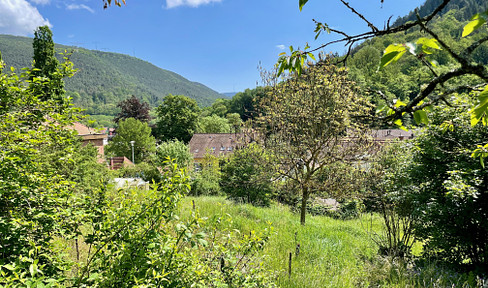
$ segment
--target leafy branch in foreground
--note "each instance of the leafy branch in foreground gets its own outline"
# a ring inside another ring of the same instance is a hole
[[[355,44],[375,37],[393,34],[416,28],[428,34],[430,38],[421,37],[414,43],[392,44],[386,48],[380,62],[379,69],[396,62],[407,52],[413,53],[428,69],[433,75],[422,87],[419,93],[405,105],[398,106],[390,105],[389,110],[378,109],[388,113],[380,118],[384,120],[393,120],[402,118],[405,114],[414,114],[414,119],[425,123],[426,116],[425,112],[417,112],[440,101],[447,102],[447,96],[453,93],[469,90],[476,91],[482,86],[486,86],[488,82],[488,69],[481,63],[477,63],[472,56],[474,51],[488,40],[488,35],[482,36],[472,41],[470,45],[460,51],[456,51],[453,46],[448,44],[436,33],[429,28],[429,24],[452,0],[444,0],[428,15],[420,17],[417,9],[417,19],[397,26],[390,26],[389,19],[383,29],[379,29],[363,15],[343,0],[340,0],[352,13],[366,23],[370,30],[359,34],[349,34],[344,31],[330,28],[328,24],[316,21],[316,40],[322,32],[338,34],[340,39],[327,42],[312,49],[306,49],[302,51],[291,49],[291,55],[280,55],[277,65],[279,75],[286,71],[294,72],[300,74],[302,70],[298,63],[304,63],[312,53],[336,43],[344,43],[349,51],[337,61],[345,64]],[[446,51],[453,58],[457,65],[454,69],[443,71],[437,68],[435,62],[429,60],[429,56],[442,49]],[[488,17],[488,11],[473,16],[468,24],[464,26],[462,36],[466,37],[477,31],[486,34],[485,30],[481,31],[485,24]],[[488,100],[483,96],[471,112],[474,125],[487,116]],[[468,86],[464,85],[448,87],[447,83],[451,80],[457,79],[466,75],[472,75],[477,77],[477,82]],[[300,11],[308,1],[304,0],[299,0]],[[396,124],[402,125],[401,121],[397,121]]]

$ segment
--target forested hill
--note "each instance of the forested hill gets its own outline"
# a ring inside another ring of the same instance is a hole
[[[453,0],[437,15],[442,16],[450,10],[456,9],[460,11],[459,16],[460,16],[459,21],[464,21],[469,19],[475,14],[486,10],[488,6],[487,0]],[[424,4],[419,8],[419,15],[423,17],[433,12],[435,8],[439,6],[444,0],[426,0]],[[412,21],[416,19],[416,15],[415,11],[411,11],[407,16],[400,17],[394,22],[393,26],[398,26],[403,24],[408,21]]]
[[[56,52],[74,51],[70,58],[78,72],[71,78],[66,80],[66,89],[73,98],[76,105],[86,109],[88,114],[95,114],[114,115],[116,104],[132,95],[140,96],[153,107],[158,105],[163,97],[170,93],[184,95],[196,100],[199,105],[204,106],[210,105],[218,98],[222,98],[221,94],[197,82],[192,82],[177,74],[157,67],[148,62],[126,55],[115,53],[105,52],[61,45],[56,44]],[[0,49],[3,59],[7,65],[17,68],[30,67],[33,53],[31,38],[6,35],[0,35]]]

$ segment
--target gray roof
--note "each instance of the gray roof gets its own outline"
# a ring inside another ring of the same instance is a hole
[[[224,156],[233,153],[235,149],[243,146],[244,141],[241,140],[244,139],[243,134],[227,133],[215,133],[211,134],[201,133],[195,133],[189,143],[190,151],[194,158],[204,158],[207,151],[210,155],[219,156]]]

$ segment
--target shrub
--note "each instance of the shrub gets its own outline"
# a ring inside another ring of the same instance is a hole
[[[158,167],[162,167],[168,164],[168,159],[173,160],[180,168],[184,168],[188,169],[193,161],[193,157],[189,149],[188,145],[181,141],[175,139],[163,142],[156,147],[156,152],[151,162]]]
[[[255,252],[263,248],[269,236],[269,231],[242,236],[238,231],[228,231],[221,226],[228,216],[212,219],[207,222],[198,216],[198,211],[193,211],[186,221],[180,221],[176,213],[179,200],[189,191],[189,180],[184,170],[179,170],[174,165],[163,174],[161,183],[149,191],[135,189],[125,191],[116,195],[108,195],[101,209],[99,221],[93,222],[93,232],[86,235],[87,243],[93,246],[94,253],[90,254],[75,282],[75,286],[104,287],[274,287],[269,276],[265,272],[260,260],[254,257]]]
[[[227,194],[230,199],[255,205],[259,205],[268,206],[274,194],[274,189],[272,181],[274,176],[272,170],[267,167],[265,163],[269,163],[269,155],[263,148],[256,144],[251,144],[246,147],[236,150],[226,163],[222,166],[222,178],[220,184],[223,191]]]
[[[141,162],[141,163],[124,167],[118,170],[114,171],[114,175],[118,177],[125,178],[141,178],[145,181],[150,183],[155,182],[157,183],[161,181],[161,173],[156,166],[150,163],[146,162]]]
[[[198,164],[199,169],[193,173],[193,179],[192,181],[190,195],[196,196],[207,195],[219,195],[222,193],[220,188],[219,183],[221,177],[221,173],[219,163],[219,159],[216,157],[207,153],[204,158],[202,162]]]

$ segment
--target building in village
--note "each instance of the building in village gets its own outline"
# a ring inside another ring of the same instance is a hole
[[[198,163],[202,161],[207,153],[212,156],[223,157],[230,155],[237,149],[246,145],[253,141],[249,137],[245,137],[244,134],[226,133],[214,133],[210,134],[202,133],[195,133],[189,143],[190,151],[193,156],[194,162]],[[406,131],[399,129],[380,129],[378,130],[372,130],[371,135],[375,144],[381,146],[391,141],[412,139],[414,135],[412,131]]]
[[[205,157],[207,153],[213,156],[221,157],[230,155],[237,149],[241,147],[245,146],[246,141],[244,141],[245,138],[243,134],[235,133],[214,133],[210,134],[204,133],[195,133],[189,143],[190,151],[193,156],[194,162],[197,163],[201,162]]]
[[[90,143],[97,148],[98,152],[98,163],[107,163],[110,169],[114,170],[133,165],[133,164],[130,160],[123,156],[121,157],[112,157],[106,160],[105,159],[104,150],[104,146],[108,144],[108,140],[113,132],[113,128],[107,129],[97,129],[91,128],[83,124],[78,122],[74,122],[72,126],[68,127],[69,128],[75,130],[80,138],[82,139],[82,145],[84,146],[90,144]]]

